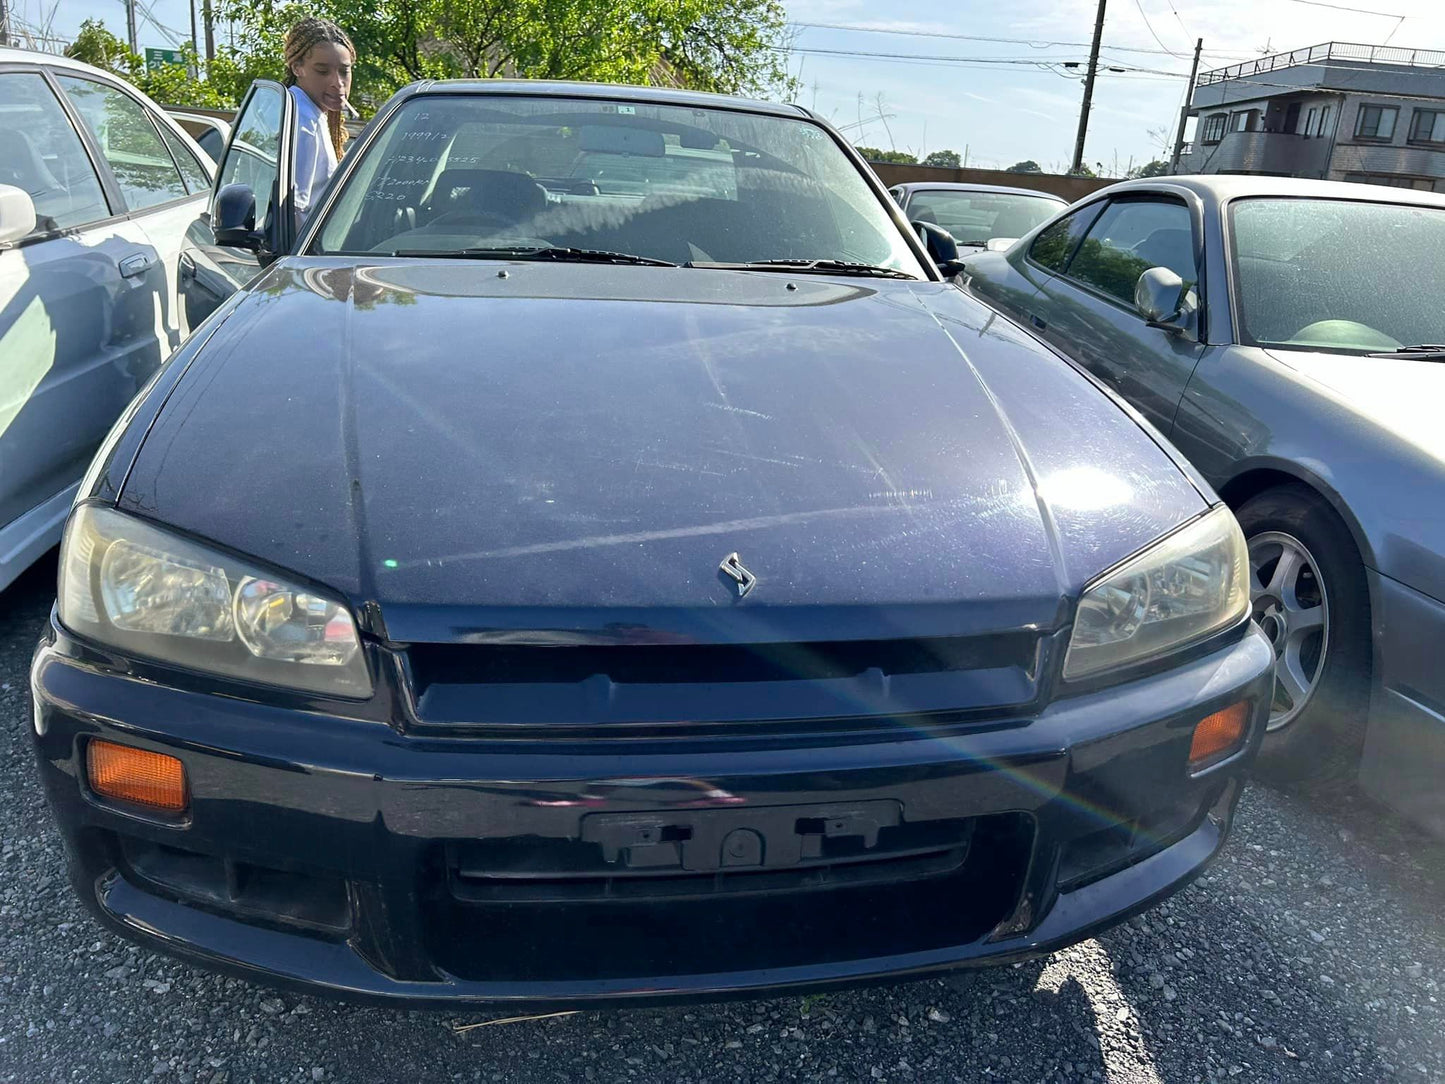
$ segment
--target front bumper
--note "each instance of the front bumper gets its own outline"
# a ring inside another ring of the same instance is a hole
[[[894,741],[822,736],[807,744],[677,739],[572,743],[408,736],[391,726],[171,688],[108,668],[54,627],[38,649],[32,673],[39,768],[64,838],[75,889],[105,925],[148,946],[251,978],[377,1001],[579,1006],[603,1001],[701,998],[821,987],[1034,957],[1076,942],[1153,904],[1188,882],[1221,847],[1268,712],[1273,656],[1258,632],[1168,672],[1056,702],[1032,718],[936,732],[900,727]],[[192,797],[185,817],[169,823],[95,797],[84,780],[84,744],[96,737],[170,754],[184,761]],[[1191,778],[1186,765],[1192,729],[1201,717],[1244,699],[1252,704],[1250,737],[1241,752]]]

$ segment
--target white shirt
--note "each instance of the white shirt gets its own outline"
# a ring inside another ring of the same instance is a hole
[[[337,166],[336,153],[331,140],[327,116],[301,87],[293,84],[289,89],[297,107],[297,117],[294,170],[293,176],[296,214],[304,221],[312,205],[312,197],[323,190]]]

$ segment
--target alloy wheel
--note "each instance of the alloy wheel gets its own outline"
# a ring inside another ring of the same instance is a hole
[[[1316,560],[1298,539],[1285,533],[1270,531],[1256,535],[1248,540],[1253,618],[1272,643],[1277,661],[1275,690],[1267,729],[1274,732],[1291,724],[1309,703],[1322,677],[1329,644],[1329,600]]]

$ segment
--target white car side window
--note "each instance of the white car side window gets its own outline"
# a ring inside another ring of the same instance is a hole
[[[78,227],[110,217],[111,213],[100,182],[79,135],[45,79],[36,72],[12,72],[0,74],[0,183],[26,190],[35,206],[37,235]]]

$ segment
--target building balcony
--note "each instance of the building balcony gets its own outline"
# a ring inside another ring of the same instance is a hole
[[[1331,140],[1320,137],[1309,138],[1293,133],[1253,131],[1249,132],[1228,132],[1215,144],[1196,139],[1180,157],[1179,173],[1242,173],[1283,175],[1310,178],[1323,177],[1328,169]]]
[[[1392,174],[1445,179],[1445,150],[1418,145],[1372,145],[1341,142],[1336,148],[1330,167],[1340,179],[1347,173]]]

